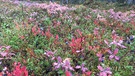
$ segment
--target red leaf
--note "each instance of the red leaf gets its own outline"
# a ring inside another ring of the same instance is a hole
[[[84,73],[87,75],[85,76],[91,76],[91,73],[93,72],[89,71]]]
[[[67,71],[65,72],[66,76],[72,76],[71,72]]]
[[[53,36],[50,31],[50,29],[48,29],[45,33],[46,37],[49,39]]]

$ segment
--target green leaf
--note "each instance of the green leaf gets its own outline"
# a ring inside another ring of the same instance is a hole
[[[63,74],[65,72],[63,70],[59,70],[58,73],[59,74]]]
[[[37,54],[43,54],[45,52],[41,49],[37,49],[33,51]]]
[[[133,66],[127,66],[124,68],[131,70],[133,69]]]
[[[113,75],[116,76],[122,76],[117,72]]]

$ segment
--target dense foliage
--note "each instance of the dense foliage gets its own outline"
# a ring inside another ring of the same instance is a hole
[[[0,2],[0,44],[0,75],[13,76],[29,76],[27,75],[34,76],[133,76],[135,72],[134,68],[135,68],[135,26],[135,11],[130,9],[134,9],[134,6],[123,6],[124,10],[117,6],[114,6],[118,4],[108,4],[104,5],[104,3],[96,2],[86,6],[84,5],[71,5],[63,6],[56,3],[49,2],[49,3],[32,2],[22,1],[24,2],[18,1],[5,0]]]
[[[135,4],[135,0],[37,0],[40,1],[49,1],[54,2],[58,1],[62,4],[79,4],[88,3],[92,3],[97,1],[104,2],[110,2],[108,3],[112,2],[115,3],[113,2],[124,3],[131,4]],[[38,1],[36,0],[15,0],[18,1]]]

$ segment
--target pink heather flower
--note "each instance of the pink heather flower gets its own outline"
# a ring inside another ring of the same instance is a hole
[[[62,64],[62,59],[59,55],[57,58],[57,62],[54,62],[53,65],[54,66],[56,70],[60,68],[61,68]]]
[[[97,53],[98,54],[96,54],[98,58],[99,56],[99,61],[101,62],[105,61],[103,60],[105,59],[103,54],[101,53]]]
[[[58,63],[62,63],[62,59],[59,55],[57,59]]]
[[[123,48],[128,48],[126,46],[122,45],[123,41],[119,36],[118,37],[116,33],[113,29],[112,33],[112,37],[113,41],[110,43],[106,40],[104,40],[105,44],[109,46],[110,47],[112,46],[110,45],[115,45],[120,47]],[[119,38],[120,38],[120,39],[119,40]]]
[[[0,50],[3,50],[1,49],[5,48],[4,51],[0,52],[0,56],[4,57],[2,58],[0,58],[0,60],[5,59],[10,59],[11,56],[16,54],[12,53],[9,52],[10,46],[0,46]],[[7,58],[4,58],[5,56]]]
[[[80,67],[80,65],[78,65],[74,68],[79,69],[81,69],[82,73],[86,73],[84,72],[88,71],[88,68],[86,68],[84,63],[82,63]]]
[[[117,35],[115,30],[113,30],[112,33],[112,39],[115,40],[118,38],[118,35]]]
[[[113,40],[114,41],[110,43],[109,46],[111,46],[113,44],[117,46],[120,46],[122,48],[128,48],[126,46],[122,45],[122,42],[121,44],[122,41],[118,41],[120,42]]]
[[[114,9],[109,9],[108,12],[111,12],[109,13],[114,14],[114,12],[115,14]]]
[[[73,67],[71,67],[69,60],[65,60],[67,61],[63,62],[62,66],[65,70],[69,70],[74,71]]]
[[[54,52],[50,51],[46,51],[44,54],[48,57],[53,57],[54,56]]]
[[[49,4],[43,3],[38,3],[35,5],[37,8],[46,9],[49,14],[58,14],[58,10],[60,13],[63,13],[67,11],[68,10],[74,10],[71,8],[69,8],[65,6],[62,6],[54,2],[55,3],[50,2]]]
[[[97,66],[100,71],[99,76],[108,76],[108,74],[111,75],[113,73],[111,72],[109,67],[105,68],[103,68],[103,67],[99,65]]]
[[[10,49],[10,46],[8,46],[4,47],[8,50]]]
[[[135,11],[134,10],[130,10],[131,13],[135,14]]]
[[[117,46],[120,46],[122,48],[128,48],[126,46],[122,45],[123,41],[124,40],[120,40],[118,41],[114,40],[109,44],[110,43],[106,40],[104,40],[105,44],[109,46],[110,48],[112,44],[113,46],[113,44]]]
[[[108,41],[106,40],[104,40],[105,44],[108,45],[109,45]]]
[[[4,57],[8,55],[8,53],[6,52],[0,52],[0,55]]]
[[[53,51],[46,51],[44,54],[48,57],[50,57],[52,61],[53,59],[54,61],[55,57],[54,55],[56,51],[52,52]]]
[[[115,52],[113,52],[109,50],[108,53],[110,54],[109,58],[111,61],[114,57],[115,60],[119,60],[120,58],[117,56],[115,55],[118,53],[118,49],[117,48],[113,51]]]
[[[3,51],[9,52],[9,50],[11,46],[0,46],[0,49],[1,51],[4,47],[5,50]]]
[[[54,66],[56,70],[60,68],[62,68],[66,71],[69,70],[74,71],[73,67],[71,67],[70,62],[69,60],[62,61],[62,59],[59,55],[57,58],[57,62],[54,62],[53,65]]]

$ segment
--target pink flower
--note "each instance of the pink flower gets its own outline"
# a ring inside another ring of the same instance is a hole
[[[54,57],[54,53],[56,53],[51,51],[46,51],[44,54],[48,57]]]
[[[110,47],[112,46],[110,45],[115,45],[120,47],[123,48],[128,48],[126,46],[122,45],[123,41],[122,39],[117,40],[118,35],[117,37],[114,31],[112,32],[113,36],[113,40],[110,44],[107,40],[104,40],[105,44],[109,46]]]
[[[111,75],[113,73],[111,72],[109,67],[105,68],[103,68],[103,67],[99,65],[97,66],[100,71],[99,76],[108,76],[108,74]]]
[[[115,55],[118,53],[118,49],[117,48],[113,51],[115,52],[113,52],[109,50],[108,53],[110,54],[109,59],[112,60],[113,58],[117,60],[119,60],[119,57]]]
[[[113,39],[113,43],[112,41],[109,45],[110,46],[113,44],[117,46],[120,46],[122,48],[128,48],[125,46],[121,44],[124,43],[120,40],[119,42],[114,40]]]
[[[86,68],[84,63],[82,63],[80,67],[78,64],[75,68],[77,69],[81,69],[82,73],[84,73],[89,69],[87,68]]]
[[[105,44],[108,45],[109,45],[108,41],[106,40],[104,40]]]
[[[57,58],[57,62],[54,62],[53,65],[54,66],[56,70],[60,68],[62,68],[66,71],[69,70],[74,71],[73,67],[71,67],[70,62],[70,60],[66,60],[62,61],[62,59],[59,55]]]
[[[66,60],[65,63],[64,61],[62,66],[65,70],[69,70],[74,71],[73,67],[71,67],[69,60]]]
[[[61,68],[62,64],[62,59],[59,55],[57,58],[57,62],[54,62],[53,65],[55,68],[56,69],[57,69]]]
[[[104,55],[101,53],[97,53],[98,54],[96,54],[98,58],[99,56],[99,61],[102,62],[104,61]]]
[[[0,50],[2,50],[4,47],[4,51],[0,52],[0,56],[2,56],[2,58],[0,58],[0,60],[5,59],[10,59],[12,55],[16,55],[13,53],[11,53],[9,52],[10,46],[0,46]]]
[[[0,55],[4,57],[8,55],[8,53],[6,52],[0,52]]]
[[[67,11],[68,10],[74,10],[72,9],[71,9],[65,6],[60,6],[62,5],[57,4],[54,2],[55,3],[50,2],[49,4],[42,3],[38,3],[35,5],[37,8],[46,9],[49,14],[58,14],[58,12],[63,13]]]

